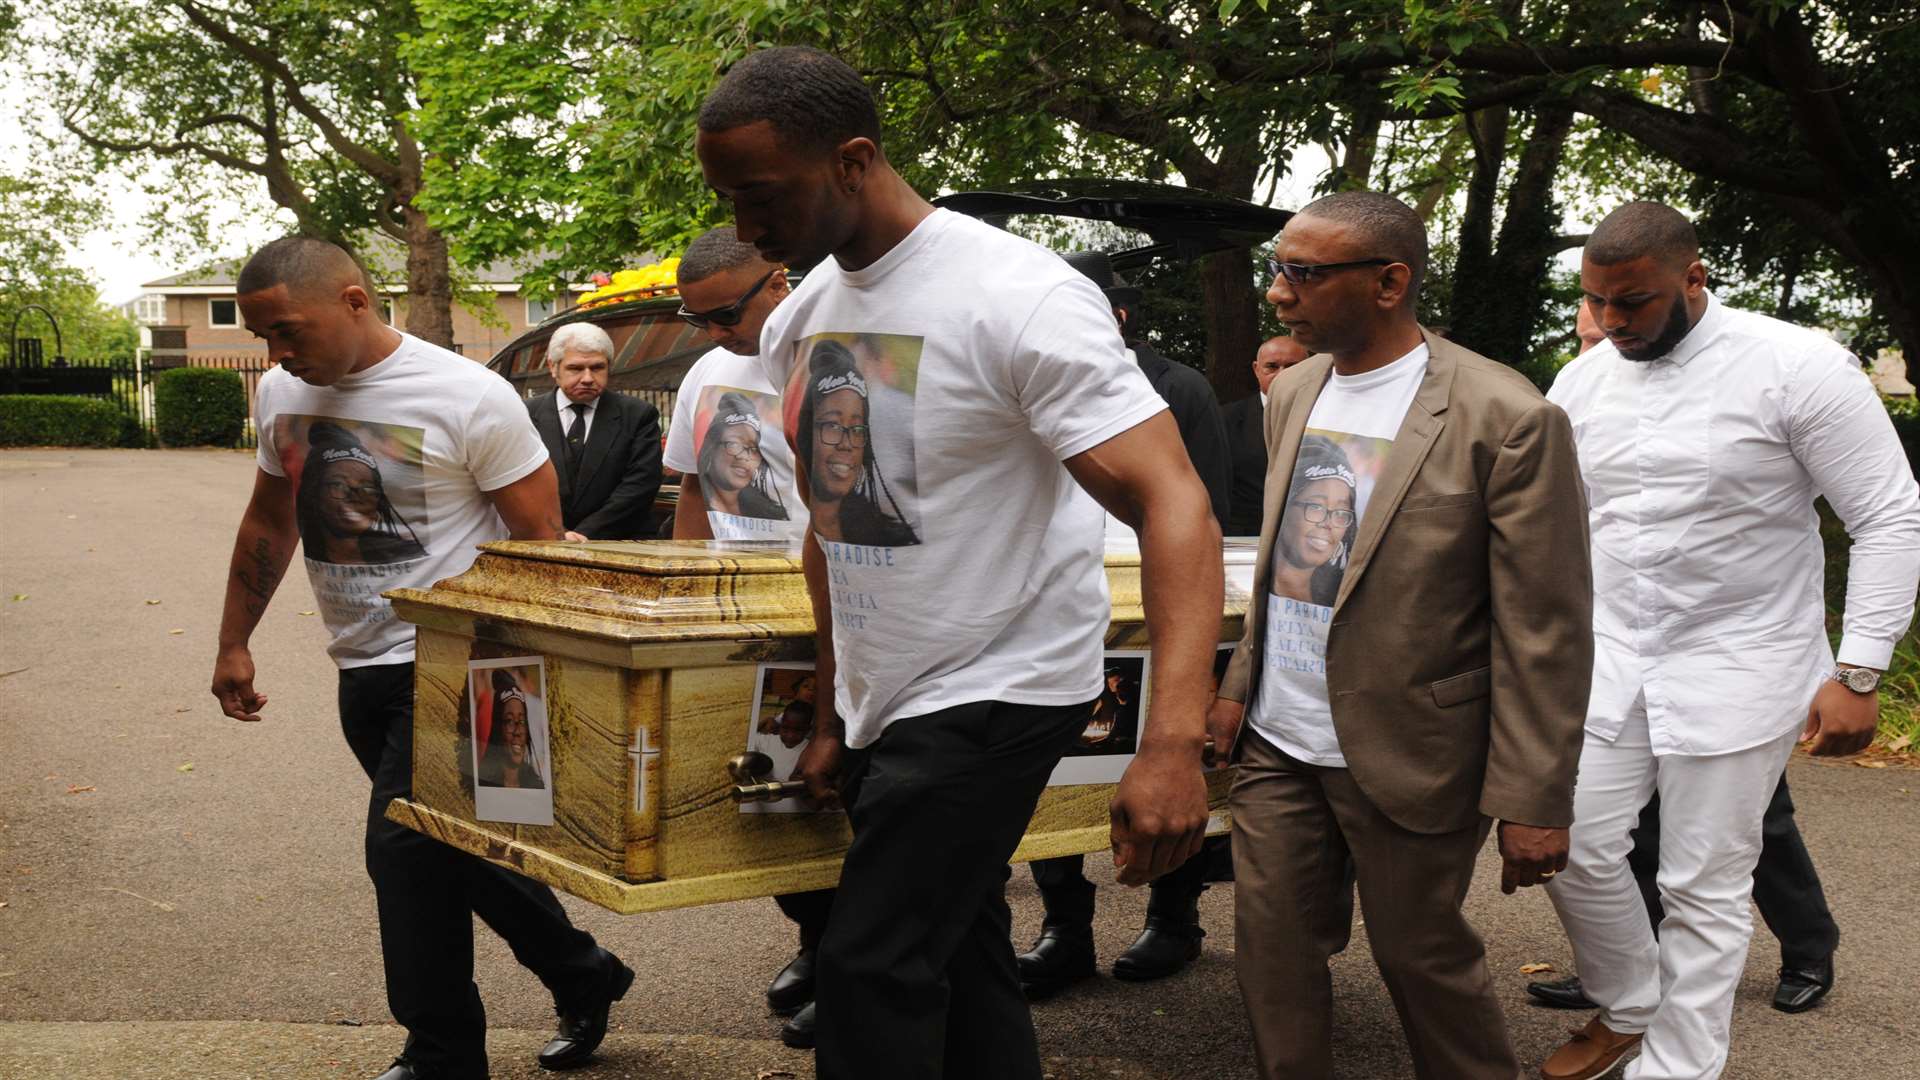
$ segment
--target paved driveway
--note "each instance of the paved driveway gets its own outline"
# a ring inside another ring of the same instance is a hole
[[[376,1075],[401,1042],[385,1011],[371,890],[360,867],[364,782],[338,734],[323,632],[302,575],[292,572],[254,640],[268,719],[255,726],[226,721],[206,692],[229,548],[254,472],[249,455],[208,451],[0,451],[0,909],[0,1076],[337,1078]],[[1761,931],[1736,1004],[1731,1078],[1920,1076],[1914,838],[1920,835],[1919,773],[1795,761],[1790,772],[1805,831],[1844,931],[1838,991],[1815,1013],[1787,1018],[1768,1009],[1776,945]],[[572,915],[640,970],[597,1074],[665,1079],[811,1074],[810,1057],[781,1048],[758,993],[792,948],[791,932],[768,900],[623,919],[568,899]],[[1042,1045],[1056,1077],[1251,1077],[1249,1042],[1232,975],[1231,887],[1202,898],[1208,951],[1187,975],[1140,986],[1103,978],[1035,1010]],[[1489,939],[1492,962],[1522,1057],[1537,1061],[1583,1017],[1523,1005],[1521,964],[1571,961],[1544,895],[1500,896],[1490,850],[1468,908]],[[1334,968],[1343,1077],[1411,1077],[1392,1008],[1361,935]],[[541,987],[482,929],[477,974],[491,1017],[496,1077],[535,1077],[530,1059],[552,1021]],[[1091,860],[1103,905],[1098,944],[1104,965],[1125,948],[1142,921],[1145,894],[1115,887],[1104,859]],[[1012,890],[1017,925],[1030,934],[1040,919],[1031,879],[1019,871]]]

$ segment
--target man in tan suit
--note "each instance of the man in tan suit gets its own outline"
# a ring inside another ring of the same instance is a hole
[[[1348,191],[1316,201],[1291,220],[1275,244],[1269,300],[1293,335],[1317,354],[1274,380],[1265,419],[1270,460],[1253,603],[1208,723],[1216,748],[1232,748],[1237,962],[1262,1077],[1321,1080],[1332,1074],[1329,958],[1348,934],[1345,861],[1352,859],[1371,946],[1403,1023],[1418,1077],[1511,1080],[1521,1076],[1476,934],[1461,912],[1477,852],[1497,819],[1505,892],[1543,882],[1564,866],[1592,658],[1590,571],[1584,498],[1568,419],[1513,370],[1422,331],[1414,307],[1426,260],[1425,228],[1410,208],[1385,195]]]

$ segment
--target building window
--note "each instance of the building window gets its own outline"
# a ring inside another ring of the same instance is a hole
[[[146,294],[136,298],[134,316],[139,323],[151,325],[165,323],[165,297],[160,294]]]
[[[213,327],[237,328],[239,324],[236,298],[211,298],[209,302],[209,313],[208,326]]]
[[[526,316],[526,325],[535,326],[543,322],[554,314],[554,302],[551,298],[539,300],[529,298],[525,300]]]

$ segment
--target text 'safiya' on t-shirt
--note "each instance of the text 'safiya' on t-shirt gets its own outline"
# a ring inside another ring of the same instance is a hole
[[[547,460],[547,452],[510,384],[485,366],[404,334],[399,346],[383,360],[328,387],[313,387],[276,368],[261,378],[255,403],[259,469],[288,479],[295,492],[296,520],[309,577],[325,623],[334,637],[327,651],[341,668],[406,662],[414,658],[413,627],[397,619],[382,592],[401,587],[425,588],[472,566],[478,544],[508,537],[506,527],[484,494],[526,477]]]
[[[1101,690],[1103,640],[1111,612],[1103,565],[1102,510],[1060,463],[1136,426],[1167,407],[1126,353],[1109,306],[1099,290],[1051,251],[972,219],[941,209],[879,260],[854,273],[825,260],[769,318],[759,358],[772,385],[784,387],[785,426],[809,483],[813,526],[827,557],[837,665],[836,704],[854,748],[869,745],[892,721],[983,700],[1062,705],[1090,702]]]
[[[1429,350],[1424,342],[1388,365],[1356,376],[1330,375],[1309,416],[1273,547],[1262,676],[1248,722],[1277,747],[1299,760],[1326,767],[1345,767],[1331,714],[1326,681],[1326,650],[1334,603],[1370,496],[1426,370]]]
[[[699,358],[681,382],[662,458],[667,468],[698,477],[712,535],[716,540],[790,540],[804,536],[809,513],[795,490],[791,452],[782,429],[780,398],[755,358],[716,348]]]

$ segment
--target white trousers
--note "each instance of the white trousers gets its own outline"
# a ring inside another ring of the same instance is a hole
[[[1625,1080],[1714,1080],[1726,1067],[1733,997],[1744,967],[1753,925],[1749,898],[1762,843],[1762,818],[1797,737],[1797,730],[1749,750],[1714,756],[1653,755],[1644,708],[1638,701],[1617,738],[1609,742],[1588,733],[1579,765],[1568,868],[1549,883],[1548,891],[1569,938],[1585,993],[1601,1007],[1600,1020],[1617,1033],[1645,1033],[1640,1056],[1627,1067]],[[1657,788],[1661,800],[1658,884],[1666,914],[1656,939],[1626,859],[1639,813]]]

